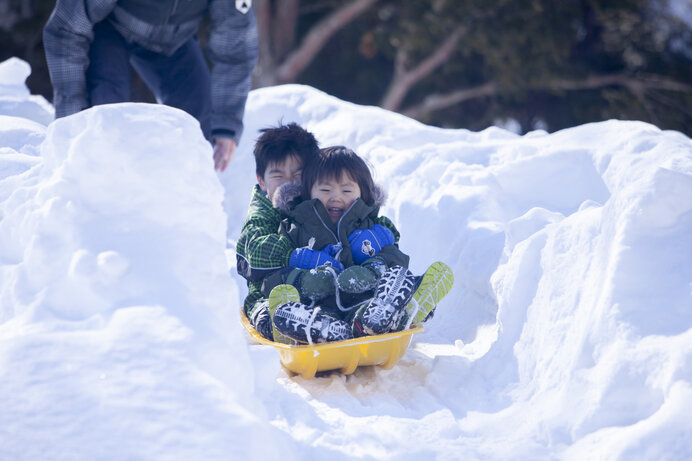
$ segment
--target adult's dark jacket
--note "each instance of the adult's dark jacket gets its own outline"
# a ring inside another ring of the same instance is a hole
[[[211,20],[211,34],[206,48],[211,62],[211,86],[212,106],[211,127],[212,135],[224,135],[239,140],[243,128],[242,121],[252,70],[256,62],[258,50],[257,28],[252,8],[246,9],[234,0],[57,0],[56,6],[43,31],[44,48],[54,89],[54,104],[57,117],[67,116],[89,107],[86,77],[94,25],[105,20],[110,22],[126,40],[151,51],[169,56],[196,34],[201,18],[208,13]]]

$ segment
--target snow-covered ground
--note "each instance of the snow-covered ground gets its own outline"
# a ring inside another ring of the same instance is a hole
[[[305,86],[290,85],[253,91],[246,106],[246,132],[227,173],[215,175],[209,147],[193,119],[178,110],[156,105],[126,104],[98,107],[52,123],[51,105],[29,94],[16,71],[29,73],[25,64],[14,60],[0,66],[0,459],[283,459],[623,459],[692,459],[692,143],[685,135],[639,122],[611,121],[576,127],[551,134],[539,130],[521,137],[493,126],[479,133],[430,127],[378,108],[352,105]],[[252,344],[237,320],[246,285],[235,272],[234,245],[244,218],[255,174],[251,149],[260,128],[294,120],[313,131],[323,146],[344,143],[373,164],[378,182],[390,192],[384,211],[402,232],[401,249],[410,254],[414,273],[438,259],[454,269],[456,284],[424,332],[415,336],[410,349],[394,369],[364,368],[349,376],[334,373],[308,381],[285,373],[274,349]]]

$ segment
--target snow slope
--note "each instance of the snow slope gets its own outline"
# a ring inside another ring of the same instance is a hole
[[[247,104],[245,134],[227,173],[214,175],[210,149],[193,119],[178,110],[155,105],[127,104],[97,107],[45,126],[50,109],[41,114],[12,113],[12,106],[30,98],[23,84],[7,76],[0,69],[0,221],[0,458],[7,459],[382,459],[689,459],[692,455],[692,171],[692,140],[641,122],[611,121],[581,126],[550,134],[538,130],[521,137],[493,126],[479,133],[430,127],[382,109],[349,104],[308,87],[291,85],[253,91]],[[251,150],[259,129],[280,122],[298,121],[316,134],[322,145],[345,144],[373,164],[377,179],[390,193],[383,213],[395,220],[402,234],[401,248],[410,254],[414,273],[436,260],[446,261],[455,270],[455,287],[394,370],[363,368],[348,376],[333,373],[307,381],[283,372],[274,349],[250,344],[236,317],[246,287],[235,271],[234,245],[244,218],[255,173]]]

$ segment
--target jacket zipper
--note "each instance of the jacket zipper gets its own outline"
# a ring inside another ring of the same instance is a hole
[[[344,213],[337,223],[337,234],[335,235],[333,231],[328,227],[322,218],[319,214],[314,204],[313,209],[318,218],[322,224],[331,234],[334,238],[336,243],[340,243],[340,239],[337,237],[340,232],[340,225],[343,219],[352,208],[356,202],[355,200]]]
[[[355,204],[357,200],[354,200],[354,201],[344,213],[337,223],[337,235],[341,234],[340,233],[340,225],[342,221],[343,218],[345,217]]]
[[[339,243],[339,240],[332,230],[328,227],[322,218],[319,214],[315,206],[313,204],[313,209],[318,218],[322,224],[331,234],[334,238],[335,239],[335,243]],[[338,231],[338,226],[337,228],[337,233]]]

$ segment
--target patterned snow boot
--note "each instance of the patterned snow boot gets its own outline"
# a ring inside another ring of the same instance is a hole
[[[454,281],[454,277],[451,269],[445,264],[441,262],[434,262],[426,271],[420,280],[411,300],[404,310],[404,314],[399,319],[396,326],[392,331],[400,331],[408,328],[413,324],[419,324],[427,320],[432,317],[431,313],[437,305],[451,289]]]
[[[344,340],[352,338],[351,328],[346,322],[322,313],[319,306],[310,307],[299,302],[289,302],[279,306],[274,313],[273,320],[275,329],[284,335],[300,342],[310,344]]]
[[[265,299],[259,301],[255,304],[248,317],[251,324],[260,335],[266,339],[273,340],[273,328],[268,307],[268,301]]]
[[[273,334],[273,340],[276,342],[294,345],[298,343],[295,340],[280,333],[276,327],[273,320],[278,306],[291,302],[300,302],[300,297],[296,288],[291,285],[283,284],[273,288],[268,299],[268,308]]]
[[[408,269],[400,266],[393,266],[384,273],[378,283],[373,299],[357,311],[353,323],[353,336],[374,335],[388,333],[397,323],[403,312],[404,308],[410,301],[414,291],[416,278]]]

